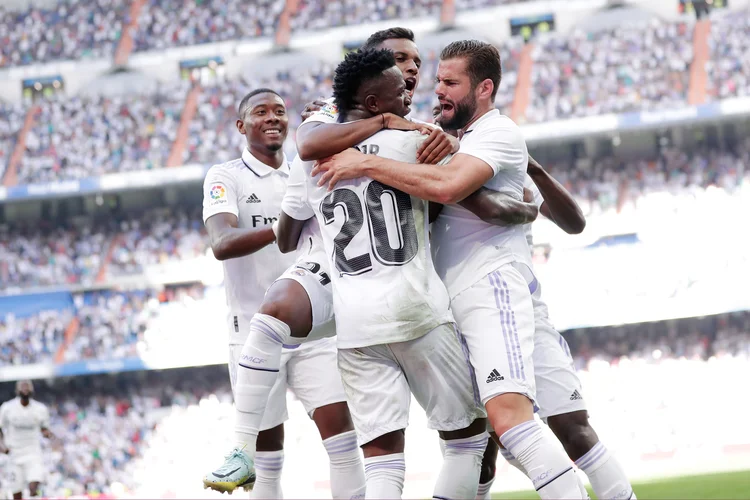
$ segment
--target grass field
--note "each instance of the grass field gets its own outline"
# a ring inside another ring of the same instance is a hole
[[[634,490],[639,500],[652,499],[750,499],[750,471],[704,475],[699,475],[658,480],[638,483],[634,483]],[[493,499],[515,499],[522,500],[539,498],[535,491],[522,491],[493,495]],[[593,493],[589,487],[589,492],[593,499]]]

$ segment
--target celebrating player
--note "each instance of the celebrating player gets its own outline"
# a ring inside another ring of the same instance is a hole
[[[521,227],[497,227],[480,220],[469,211],[455,204],[482,186],[522,199],[528,159],[526,145],[517,126],[494,108],[494,100],[501,77],[499,52],[493,46],[476,40],[450,43],[442,52],[438,72],[436,93],[441,104],[441,122],[448,128],[459,130],[462,137],[459,153],[443,166],[410,164],[349,150],[323,161],[312,170],[313,175],[322,173],[319,184],[332,188],[341,182],[367,176],[417,197],[446,204],[432,228],[433,253],[436,267],[450,293],[451,305],[461,330],[466,337],[472,363],[480,383],[479,389],[492,426],[504,447],[519,461],[542,498],[583,498],[585,494],[568,459],[553,440],[545,435],[534,419],[535,385],[532,358],[534,335],[534,311],[528,284],[533,281],[529,249]]]
[[[318,427],[332,463],[338,465],[338,473],[330,476],[335,498],[349,498],[364,493],[364,475],[353,428],[336,364],[336,348],[334,339],[326,338],[300,346],[289,346],[272,367],[257,356],[246,356],[242,349],[249,331],[256,327],[271,336],[279,321],[271,316],[257,314],[266,290],[294,261],[293,257],[282,255],[276,247],[272,224],[277,219],[290,168],[282,149],[287,133],[288,119],[283,99],[272,89],[258,89],[245,96],[239,106],[238,131],[246,137],[247,145],[240,158],[210,168],[204,183],[204,220],[216,258],[223,261],[225,284],[229,309],[230,349],[229,369],[238,412],[242,413],[241,401],[255,388],[238,383],[238,370],[252,370],[261,373],[270,389],[262,403],[266,410],[255,434],[256,440],[248,450],[246,441],[240,441],[221,467],[204,478],[204,487],[231,492],[239,486],[250,490],[255,482],[253,498],[281,498],[280,478],[283,460],[283,422],[287,419],[286,388],[293,390]],[[310,282],[299,280],[304,295]],[[313,280],[311,287],[322,286],[317,280]]]
[[[17,381],[16,388],[17,398],[6,402],[0,406],[0,453],[9,454],[10,464],[11,489],[15,500],[23,498],[24,488],[28,486],[30,497],[40,496],[40,485],[44,479],[44,463],[41,446],[41,436],[51,440],[55,437],[49,429],[50,416],[47,407],[43,404],[33,399],[33,383],[28,380]]]
[[[339,366],[360,442],[364,451],[368,498],[401,498],[404,478],[404,430],[407,425],[411,393],[427,413],[429,427],[439,430],[446,449],[445,460],[434,491],[434,498],[473,498],[476,494],[480,463],[486,441],[484,413],[479,407],[460,336],[454,328],[447,292],[435,272],[427,248],[428,238],[427,203],[367,178],[355,179],[328,195],[307,176],[306,195],[288,191],[282,206],[283,212],[300,222],[316,216],[331,264],[339,353]],[[390,112],[402,117],[407,113],[410,100],[401,71],[396,67],[393,53],[387,49],[358,51],[347,55],[334,74],[334,97],[345,121],[370,118],[374,114]],[[419,132],[383,131],[356,145],[360,150],[386,157],[416,161],[419,145],[425,138]],[[297,159],[292,165],[293,175],[299,167],[308,174],[314,164]]]

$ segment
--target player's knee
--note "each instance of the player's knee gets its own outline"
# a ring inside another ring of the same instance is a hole
[[[506,432],[516,426],[533,419],[533,406],[530,400],[526,396],[516,393],[506,393],[495,397],[488,401],[485,405],[492,428],[498,436],[502,436]]]
[[[364,457],[367,458],[392,454],[403,453],[405,444],[405,433],[403,429],[399,430],[393,431],[378,437],[367,443],[362,446]]]
[[[269,289],[258,312],[275,318],[289,326],[292,337],[306,337],[312,328],[312,315],[307,295],[303,287],[293,280],[280,280],[273,284]]]
[[[283,423],[273,428],[265,430],[259,432],[257,439],[256,446],[256,451],[267,452],[278,451],[283,450],[284,438],[284,428]]]
[[[354,428],[349,410],[346,402],[338,402],[317,408],[313,414],[313,419],[318,429],[322,439],[324,440],[342,433],[354,430]]]
[[[578,411],[564,414],[552,416],[547,419],[548,424],[550,428],[562,444],[569,456],[574,460],[578,459],[590,450],[598,441],[598,437],[596,433],[589,423],[588,416],[586,411]]]

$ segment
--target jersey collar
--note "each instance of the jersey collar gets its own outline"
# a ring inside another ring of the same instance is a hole
[[[289,176],[289,167],[286,155],[284,154],[282,165],[277,169],[270,167],[253,156],[247,148],[244,148],[242,155],[242,160],[245,166],[257,176],[260,177],[264,177],[274,172],[275,171],[284,175]]]
[[[468,129],[463,132],[462,137],[472,131],[483,122],[493,117],[501,115],[498,109],[494,108],[483,115],[471,124]]]

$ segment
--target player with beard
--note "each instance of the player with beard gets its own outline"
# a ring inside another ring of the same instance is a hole
[[[23,489],[28,486],[30,497],[39,496],[39,489],[45,475],[41,444],[41,436],[51,440],[55,437],[49,429],[50,421],[49,411],[45,405],[33,399],[33,384],[28,380],[17,381],[16,388],[17,398],[4,403],[0,407],[0,453],[9,454],[10,462],[11,489],[15,500],[23,499]]]
[[[432,227],[432,249],[436,268],[451,295],[451,306],[460,329],[466,338],[473,366],[478,378],[480,393],[491,424],[501,443],[520,463],[542,498],[585,498],[586,494],[570,462],[554,439],[545,435],[534,419],[536,391],[532,358],[534,342],[534,311],[529,284],[534,281],[529,249],[522,226],[500,227],[488,224],[456,203],[483,186],[522,200],[528,160],[527,148],[518,126],[493,107],[501,76],[500,56],[496,48],[483,42],[471,40],[451,43],[442,50],[438,71],[436,92],[441,106],[441,121],[446,128],[456,129],[461,140],[459,152],[446,165],[410,164],[348,150],[320,162],[311,174],[321,174],[319,183],[333,189],[339,182],[367,176],[414,196],[446,205]]]
[[[532,295],[535,320],[534,349],[533,356],[537,394],[538,414],[547,424],[562,444],[568,455],[588,477],[597,498],[610,499],[636,499],[630,482],[618,462],[600,441],[589,421],[585,402],[582,396],[582,385],[578,377],[566,342],[549,319],[548,309],[541,297],[541,283],[537,282]],[[524,199],[535,203],[541,213],[568,234],[581,234],[586,224],[582,211],[573,197],[564,187],[545,171],[539,163],[529,156],[526,181],[524,189]],[[498,448],[494,441],[490,440],[483,458],[482,474],[477,498],[489,499],[494,476]],[[509,462],[523,472],[522,465],[504,448],[501,453]],[[532,223],[527,223],[524,229],[529,248],[533,248]],[[440,124],[441,108],[438,104],[432,111],[436,124]]]
[[[267,289],[295,262],[294,257],[282,255],[276,245],[272,225],[277,219],[288,179],[289,165],[281,147],[287,135],[288,119],[283,99],[272,89],[258,89],[243,97],[238,110],[237,129],[247,140],[241,158],[211,167],[205,179],[203,216],[215,257],[223,262],[225,286],[229,310],[230,352],[229,370],[239,421],[243,408],[242,403],[255,388],[240,383],[243,372],[258,371],[269,385],[262,402],[265,411],[258,422],[252,444],[240,439],[223,465],[204,478],[204,487],[230,493],[238,487],[253,489],[251,498],[282,498],[280,481],[283,462],[284,422],[287,418],[286,399],[287,387],[295,393],[317,426],[331,461],[331,487],[335,498],[351,498],[364,493],[364,471],[356,445],[356,439],[336,363],[335,340],[326,338],[300,346],[287,341],[283,354],[280,347],[276,364],[272,367],[256,356],[248,356],[243,347],[251,332],[258,329],[271,336],[278,319],[258,314]],[[287,274],[280,282],[294,283],[302,295],[320,293],[321,283],[317,280]]]

